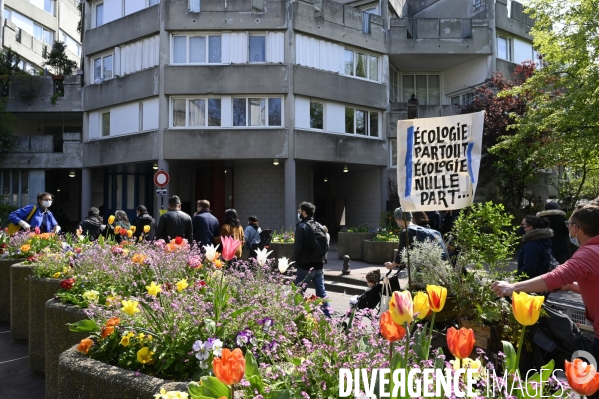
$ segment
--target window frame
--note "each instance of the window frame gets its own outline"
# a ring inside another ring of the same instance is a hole
[[[105,25],[104,20],[103,8],[104,6],[104,1],[100,1],[93,4],[93,28],[96,28]],[[102,6],[102,12],[101,16],[102,18],[102,22],[99,26],[98,24],[98,10],[97,10],[99,6]]]
[[[426,76],[426,80],[427,84],[426,89],[427,96],[426,100],[426,104],[421,103],[422,99],[416,97],[419,101],[419,105],[427,105],[438,106],[442,105],[441,97],[442,89],[441,73],[439,72],[436,73],[432,72],[427,73],[417,72],[403,72],[401,75],[401,102],[407,102],[405,99],[404,92],[406,89],[404,83],[404,77],[409,76],[413,76],[414,91],[416,91],[416,76]],[[438,104],[430,104],[430,99],[429,76],[438,76],[439,80],[439,89]]]
[[[393,162],[393,143],[395,143],[395,148],[397,151],[397,138],[389,138],[389,169],[397,169],[397,152],[396,150],[395,165]]]
[[[79,57],[81,54],[81,44],[79,43],[69,35],[63,30],[59,28],[59,33],[60,41],[64,43],[67,48],[68,49]],[[77,50],[78,51],[74,52],[68,47],[68,42],[67,38],[72,40],[77,46],[76,48]],[[62,39],[64,38],[65,40]]]
[[[382,74],[381,69],[382,67],[381,56],[375,53],[356,48],[344,46],[344,67],[342,71],[342,75],[345,76],[367,81],[372,82],[381,83]],[[366,56],[366,77],[357,76],[356,71],[358,63],[358,54]],[[346,66],[346,56],[348,51],[353,52],[353,70],[352,74],[345,74]],[[377,74],[376,79],[371,79],[371,74],[370,70],[371,58],[377,58]]]
[[[497,54],[497,58],[510,62],[513,62],[513,41],[511,37],[501,34],[497,34],[496,38]],[[507,58],[500,57],[499,52],[499,41],[500,39],[505,40],[506,51],[507,53]]]
[[[248,40],[247,46],[248,56],[248,61],[247,59],[248,64],[263,64],[267,63],[267,32],[248,32],[248,36],[247,34]],[[264,40],[264,60],[260,61],[253,61],[251,58],[251,37],[262,37]]]
[[[169,129],[207,129],[222,128],[223,126],[222,122],[223,118],[222,116],[223,106],[223,97],[215,96],[194,96],[190,97],[172,96],[169,100]],[[205,100],[204,109],[204,114],[205,116],[204,125],[200,126],[190,126],[189,121],[189,117],[190,109],[189,102],[195,100]],[[174,126],[173,109],[174,111],[173,105],[175,100],[185,100],[185,126]],[[220,100],[220,124],[217,126],[209,125],[209,100]]]
[[[284,100],[282,96],[274,96],[254,95],[249,96],[231,96],[231,128],[236,129],[240,129],[251,128],[255,129],[274,128],[282,128],[284,125]],[[250,125],[249,100],[251,99],[256,99],[265,100],[265,125]],[[234,99],[245,99],[245,126],[235,126],[234,121]],[[270,110],[269,103],[269,99],[279,99],[281,108],[280,113],[281,125],[269,125],[269,115]]]
[[[95,74],[95,61],[101,58],[101,75],[100,77],[104,83],[104,81],[109,80],[115,78],[114,69],[115,63],[115,59],[114,51],[109,52],[101,53],[94,56],[90,57],[91,61],[91,67],[93,79],[92,84],[95,84],[97,78]],[[108,57],[112,57],[112,76],[108,78],[105,78],[104,73],[104,59]]]
[[[54,39],[54,34],[55,32],[49,29],[42,25],[37,23],[34,20],[33,26],[34,24],[34,33],[33,37],[46,45],[51,46],[53,45]],[[44,39],[45,33],[51,34],[51,38],[50,43],[46,42]],[[38,27],[41,31],[41,38],[39,38],[35,36],[35,31]]]
[[[107,109],[99,111],[99,131],[100,133],[99,138],[101,138],[112,137],[110,133],[110,109]],[[104,117],[105,113],[109,115],[108,120],[108,134],[104,135]]]
[[[326,121],[326,102],[317,100],[310,99],[309,112],[309,118],[310,128],[311,130],[322,131],[326,131],[327,126]],[[312,103],[318,104],[322,105],[322,128],[313,127],[312,124]]]
[[[359,137],[375,139],[381,139],[381,125],[382,119],[380,110],[375,110],[365,107],[357,107],[344,105],[345,112],[344,119],[347,123],[347,110],[352,108],[353,112],[353,133],[347,132],[347,129],[345,127],[343,134]],[[356,118],[357,112],[355,111],[365,112],[365,118],[366,134],[357,133],[357,127]],[[376,135],[369,134],[372,131],[371,126],[371,117],[370,117],[373,112],[377,115],[377,128]]]
[[[192,33],[180,32],[171,33],[170,48],[171,46],[170,55],[170,66],[191,65],[223,65],[222,58],[222,32],[196,32]],[[206,46],[205,50],[206,60],[205,62],[190,62],[190,46],[192,37],[205,37]],[[210,56],[210,38],[215,36],[220,37],[220,48],[221,46],[220,62],[209,62]],[[185,46],[185,62],[175,62],[175,37],[186,37]]]

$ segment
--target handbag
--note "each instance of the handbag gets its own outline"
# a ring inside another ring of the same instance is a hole
[[[17,224],[9,223],[7,227],[7,233],[11,236],[13,235],[22,229],[22,227],[21,226]],[[28,224],[37,209],[38,208],[35,204],[25,220]]]
[[[549,254],[549,259],[548,272],[550,272],[557,268],[560,264],[554,257],[552,254]]]
[[[379,314],[381,314],[389,310],[389,304],[391,297],[391,293],[392,293],[390,284],[389,279],[385,276],[383,280],[383,284],[381,294],[380,306],[379,310]]]

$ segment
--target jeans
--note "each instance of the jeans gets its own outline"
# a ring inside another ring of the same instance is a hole
[[[308,284],[312,281],[314,284],[316,292],[316,296],[320,298],[326,298],[326,292],[324,284],[324,273],[323,269],[314,270],[314,269],[310,271],[299,268],[298,267],[295,281],[295,285],[302,287],[302,292],[306,291],[302,286]],[[322,310],[326,317],[330,317],[328,306],[328,302],[324,300]]]

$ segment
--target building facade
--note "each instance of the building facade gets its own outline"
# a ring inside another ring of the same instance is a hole
[[[193,213],[197,199],[210,199],[215,215],[221,219],[226,208],[235,207],[242,219],[255,214],[263,227],[281,230],[295,227],[298,202],[308,200],[317,204],[316,218],[334,231],[342,225],[378,225],[380,212],[388,209],[389,182],[395,179],[396,124],[399,119],[450,115],[471,98],[474,88],[497,70],[508,72],[520,61],[533,58],[529,21],[522,15],[520,3],[498,0],[494,3],[473,0],[379,1],[236,0],[98,0],[85,2],[82,67],[84,71],[82,87],[72,87],[71,97],[65,95],[64,103],[81,101],[72,116],[82,115],[80,143],[68,132],[77,155],[63,154],[60,171],[75,175],[71,180],[80,186],[80,207],[71,212],[85,213],[90,206],[102,206],[105,216],[122,208],[132,217],[137,204],[147,204],[157,215],[161,206],[152,178],[157,168],[170,172],[169,195],[180,195],[185,212]],[[50,155],[18,167],[43,171],[53,162]],[[24,101],[10,94],[14,112],[24,119],[28,114]],[[11,166],[10,156],[0,163],[2,169]],[[56,192],[48,180],[44,188]]]

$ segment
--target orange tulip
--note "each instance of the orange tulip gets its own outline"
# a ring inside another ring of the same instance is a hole
[[[471,353],[474,347],[475,342],[474,333],[472,329],[460,328],[460,330],[456,330],[454,327],[450,327],[447,331],[447,340],[448,346],[450,351],[456,358],[463,359],[467,358]]]
[[[565,361],[565,372],[568,383],[572,389],[575,392],[582,396],[588,396],[592,395],[599,390],[599,375],[593,366],[585,363],[580,359],[575,359],[573,363]]]
[[[232,385],[240,382],[244,376],[245,372],[245,360],[243,354],[239,348],[237,348],[232,351],[226,348],[222,352],[222,358],[216,357],[213,360],[213,370],[216,377],[222,382],[227,385]]]
[[[380,322],[380,330],[383,337],[388,341],[392,343],[400,340],[406,335],[406,331],[403,327],[396,324],[393,320],[391,316],[390,311],[386,311],[381,315]]]
[[[114,331],[114,327],[110,326],[111,327],[105,326],[101,328],[101,337],[104,338],[105,338],[111,335]]]
[[[106,324],[107,327],[112,327],[117,326],[120,322],[120,318],[117,317],[113,317],[109,319]]]
[[[91,339],[87,338],[85,339],[83,339],[77,347],[77,350],[85,354],[87,354],[89,350],[89,348],[93,345],[93,341]]]

